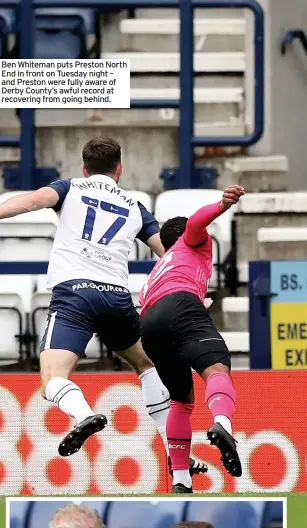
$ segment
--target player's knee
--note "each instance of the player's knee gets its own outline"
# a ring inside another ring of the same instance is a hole
[[[206,368],[201,375],[205,381],[207,380],[209,376],[219,373],[228,374],[230,373],[230,368],[231,367],[226,364],[222,363],[216,363]]]

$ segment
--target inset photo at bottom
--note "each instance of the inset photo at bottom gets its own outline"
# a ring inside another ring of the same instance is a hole
[[[161,498],[157,500],[151,500],[139,498],[125,498],[116,500],[88,499],[84,498],[58,499],[7,499],[7,528],[176,528],[286,528],[286,499],[233,498],[216,499],[204,498],[188,500],[173,500]]]

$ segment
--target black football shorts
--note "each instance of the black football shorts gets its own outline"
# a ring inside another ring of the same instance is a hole
[[[169,391],[172,399],[185,402],[193,386],[191,368],[201,375],[205,369],[217,363],[222,363],[230,369],[231,365],[230,354],[224,340],[215,327],[208,312],[198,297],[191,293],[182,291],[177,293],[167,295],[147,310],[141,318],[141,337],[144,350],[155,365],[162,381]]]

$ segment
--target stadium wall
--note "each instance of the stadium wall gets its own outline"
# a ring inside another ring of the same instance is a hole
[[[255,146],[250,149],[250,153],[256,155],[275,155],[283,154],[289,158],[289,176],[287,180],[287,186],[289,190],[303,190],[307,189],[305,151],[305,143],[299,139],[306,136],[307,105],[307,89],[306,85],[307,65],[307,57],[302,47],[298,41],[288,46],[286,55],[281,55],[281,42],[288,30],[301,29],[306,31],[307,25],[307,9],[305,0],[294,0],[290,2],[286,0],[258,0],[265,12],[265,95],[265,131],[263,137]]]
[[[78,374],[73,377],[82,388],[96,411],[105,413],[109,422],[107,428],[102,433],[91,438],[79,453],[65,459],[57,456],[57,447],[62,438],[73,426],[72,420],[42,399],[39,393],[39,376],[35,374],[9,374],[0,376],[0,401],[1,405],[0,422],[0,495],[26,494],[30,495],[65,494],[71,495],[96,494],[167,493],[171,487],[163,445],[145,409],[138,377],[131,373],[108,373],[104,374]],[[286,492],[307,490],[307,475],[305,471],[307,424],[302,418],[305,414],[307,372],[234,372],[233,377],[238,392],[236,417],[234,427],[243,468],[243,476],[239,479],[232,479],[220,465],[219,452],[206,443],[206,430],[210,427],[211,417],[204,407],[204,389],[202,381],[196,377],[196,405],[193,421],[193,453],[208,464],[209,470],[208,477],[195,477],[194,491],[217,492]]]
[[[82,165],[81,153],[84,145],[89,139],[100,135],[114,137],[121,144],[123,155],[123,163],[124,171],[121,183],[126,190],[141,190],[153,194],[158,194],[163,188],[163,183],[159,176],[163,167],[178,167],[178,141],[176,129],[152,127],[135,127],[132,132],[125,127],[111,127],[107,129],[99,126],[91,127],[84,126],[39,128],[38,159],[40,166],[52,166],[56,165],[63,178],[74,178],[82,175],[81,169]],[[129,112],[140,112],[137,110],[129,110]],[[102,110],[99,115],[104,115]],[[81,154],[76,157],[76,152]]]

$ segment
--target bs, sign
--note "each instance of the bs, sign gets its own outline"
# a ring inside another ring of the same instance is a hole
[[[270,308],[271,357],[272,369],[307,369],[307,262],[303,261],[277,261],[271,263],[271,290],[272,296]]]

